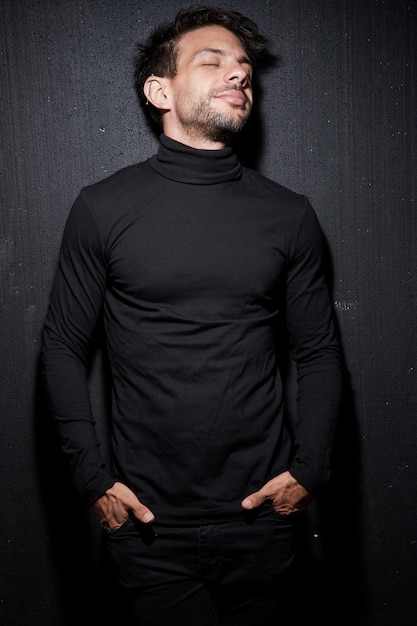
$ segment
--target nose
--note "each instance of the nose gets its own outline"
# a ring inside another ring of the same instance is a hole
[[[225,74],[224,79],[226,83],[234,83],[239,85],[245,87],[249,86],[251,82],[251,78],[246,66],[242,65],[240,62],[236,61],[236,62],[231,63]]]

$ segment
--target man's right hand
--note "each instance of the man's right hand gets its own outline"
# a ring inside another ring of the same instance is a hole
[[[121,482],[116,482],[111,488],[106,491],[104,495],[94,502],[91,508],[98,519],[102,527],[107,531],[114,531],[121,527],[131,512],[141,523],[148,524],[154,521],[155,517],[151,510],[141,503],[133,491]]]

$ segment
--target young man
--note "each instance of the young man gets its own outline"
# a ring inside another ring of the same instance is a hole
[[[51,405],[64,450],[69,458],[76,487],[100,520],[121,582],[130,594],[138,624],[165,626],[261,625],[279,623],[282,582],[294,559],[293,520],[327,481],[341,389],[341,364],[329,300],[321,268],[321,235],[315,214],[307,199],[241,165],[230,143],[243,127],[252,108],[252,72],[265,51],[265,42],[254,23],[237,12],[200,6],[180,11],[173,22],[160,27],[138,50],[135,69],[136,87],[146,109],[162,128],[159,153],[80,191],[67,221],[44,332],[43,369]],[[102,311],[112,375],[112,458],[108,465],[101,456],[90,405],[86,370],[90,340]],[[285,422],[278,336],[281,318],[285,318],[298,373],[297,420],[292,438]]]

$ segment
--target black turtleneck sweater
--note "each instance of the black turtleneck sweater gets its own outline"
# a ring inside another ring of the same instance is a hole
[[[242,166],[231,148],[213,151],[193,149],[163,136],[158,154],[144,162],[126,168],[80,192],[68,217],[44,330],[42,364],[50,402],[65,453],[69,456],[75,486],[90,504],[117,480],[126,483],[160,520],[175,521],[225,519],[241,514],[241,499],[287,468],[313,494],[329,480],[329,459],[340,398],[341,378],[340,354],[334,331],[331,307],[321,269],[321,234],[315,214],[307,199]],[[112,457],[108,464],[101,454],[90,404],[87,367],[90,341],[102,312],[112,377]],[[278,327],[285,318],[298,374],[297,418],[292,442],[284,421],[282,381],[279,374],[280,348]]]

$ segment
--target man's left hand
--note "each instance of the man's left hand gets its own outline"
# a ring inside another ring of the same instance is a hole
[[[256,508],[268,500],[272,503],[274,510],[278,513],[286,515],[297,513],[304,509],[313,499],[310,493],[291,475],[289,471],[285,471],[269,481],[258,491],[251,494],[244,499],[241,504],[242,508],[249,510]]]

